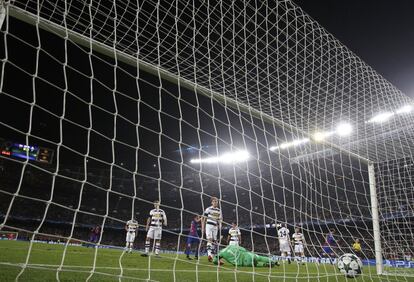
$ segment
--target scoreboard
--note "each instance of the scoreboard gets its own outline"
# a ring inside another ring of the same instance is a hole
[[[6,156],[37,161],[45,163],[51,163],[53,159],[54,151],[50,149],[42,147],[31,145],[22,144],[9,142],[5,142],[1,149],[1,155]]]

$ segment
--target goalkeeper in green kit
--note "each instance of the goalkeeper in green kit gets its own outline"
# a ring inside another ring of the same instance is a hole
[[[219,254],[214,257],[213,263],[223,265],[224,263],[223,259],[235,266],[240,267],[244,266],[249,267],[253,266],[258,267],[270,267],[278,264],[274,262],[268,257],[258,255],[248,251],[244,248],[239,246],[234,245],[230,245],[225,248],[219,252]]]

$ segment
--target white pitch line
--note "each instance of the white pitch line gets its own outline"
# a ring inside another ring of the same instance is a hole
[[[54,271],[58,267],[60,267],[58,265],[54,265],[54,267],[46,267],[51,265],[43,264],[27,264],[25,265],[21,263],[16,264],[0,262],[0,265],[6,265],[11,266],[20,267],[24,266],[25,268],[29,268],[47,270]],[[156,280],[151,280],[129,276],[122,276],[122,278],[143,281],[145,281],[160,282]],[[64,269],[63,267],[62,271],[67,272],[86,273],[90,274],[90,271],[79,270],[71,269]],[[107,276],[114,277],[120,277],[118,276],[120,275],[94,271],[94,274]]]

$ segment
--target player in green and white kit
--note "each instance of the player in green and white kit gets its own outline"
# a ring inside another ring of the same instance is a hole
[[[220,264],[220,265],[224,264],[223,259],[235,266],[241,267],[243,266],[267,267],[275,265],[275,262],[268,257],[258,255],[248,251],[244,248],[239,246],[234,245],[230,245],[225,248],[219,252],[219,254],[214,257],[213,262],[215,264]]]

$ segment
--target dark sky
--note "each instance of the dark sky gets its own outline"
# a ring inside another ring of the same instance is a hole
[[[399,89],[407,95],[414,98],[414,4],[413,0],[342,0],[294,0],[294,2],[304,9],[307,13],[349,48]]]

